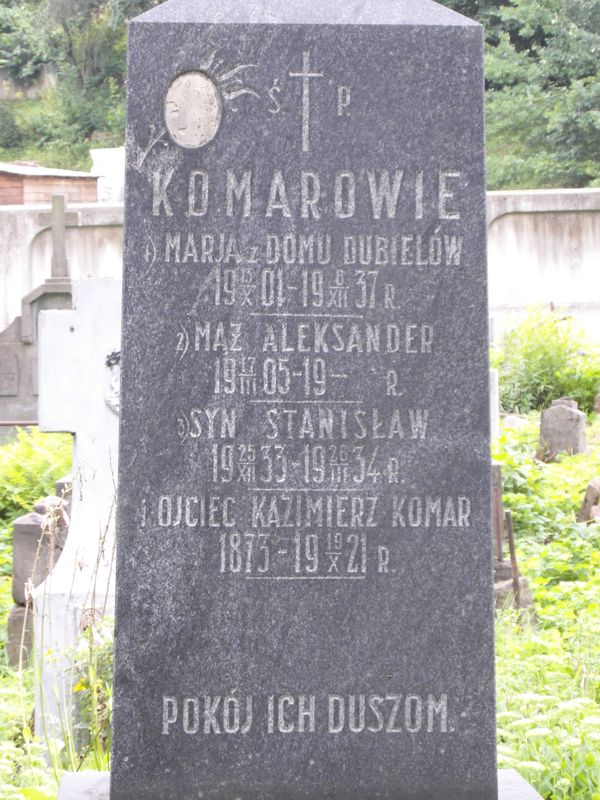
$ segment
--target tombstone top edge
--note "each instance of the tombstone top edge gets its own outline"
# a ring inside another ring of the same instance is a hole
[[[341,5],[338,0],[323,0],[308,3],[303,0],[214,0],[169,0],[159,6],[135,18],[133,23],[244,24],[333,25],[429,26],[482,27],[478,23],[432,0],[353,0]]]

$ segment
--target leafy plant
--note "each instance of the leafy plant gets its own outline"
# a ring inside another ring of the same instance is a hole
[[[493,354],[492,362],[500,371],[500,398],[503,409],[510,412],[524,413],[545,408],[554,400],[562,396],[572,396],[584,411],[591,412],[600,386],[600,351],[586,341],[585,335],[573,318],[549,312],[533,311],[520,324],[506,334],[502,346]]]
[[[44,756],[44,748],[34,735],[32,724],[33,694],[33,669],[14,671],[8,667],[5,654],[4,643],[7,617],[12,604],[11,585],[10,578],[0,576],[0,785],[2,789],[2,800],[21,800],[25,797],[53,800],[56,796],[57,785],[52,774],[48,769]]]
[[[38,499],[52,492],[56,480],[68,472],[71,466],[72,448],[72,437],[67,434],[52,434],[42,433],[37,428],[18,429],[16,439],[0,448],[0,518],[7,521],[13,519],[20,514],[28,512]]]
[[[12,106],[6,102],[0,102],[0,147],[4,147],[9,148],[17,145],[19,141],[20,136],[14,112]]]
[[[553,540],[561,541],[564,546],[576,550],[577,542],[586,540],[592,528],[576,523],[576,515],[581,505],[584,493],[591,478],[600,474],[600,450],[595,442],[600,436],[600,420],[596,419],[589,430],[589,439],[592,444],[587,453],[576,456],[560,455],[555,462],[548,464],[536,459],[539,435],[539,414],[532,414],[517,428],[505,428],[493,450],[493,460],[502,467],[504,489],[503,500],[505,508],[512,512],[516,533],[526,547],[525,541],[546,544]]]
[[[600,32],[600,0],[446,0],[447,4],[459,11],[477,19],[486,26],[486,83],[488,159],[488,181],[490,188],[576,187],[600,184],[600,116],[598,112]]]
[[[498,748],[500,767],[518,769],[547,800],[600,800],[600,524],[578,524],[575,518],[590,477],[600,473],[600,420],[596,420],[589,432],[590,452],[576,457],[563,456],[551,465],[538,462],[535,457],[539,419],[533,415],[519,428],[505,428],[493,457],[502,464],[505,482],[504,503],[513,513],[518,541],[518,554],[521,571],[529,579],[535,603],[535,624],[524,624],[518,613],[506,610],[498,614],[497,627]]]
[[[4,3],[0,8],[0,69],[4,69],[12,76],[18,79],[26,81],[36,77],[49,58],[45,38],[40,36],[41,18],[40,10],[24,4],[12,7]]]
[[[80,761],[78,768],[85,768],[97,770],[109,770],[110,760],[113,665],[113,627],[111,621],[91,618],[85,630],[76,654],[74,673],[74,691],[77,702],[77,712],[86,731],[86,741],[78,754]]]
[[[0,448],[0,576],[10,573],[12,560],[11,527],[13,521],[19,516],[29,512],[39,499],[54,493],[54,485],[57,480],[67,474],[71,467],[72,449],[72,437],[67,434],[47,434],[34,429],[19,429],[16,439]]]
[[[497,640],[498,750],[500,768],[515,768],[548,800],[600,800],[600,706],[583,684],[580,677],[581,660],[573,652],[573,642],[566,639],[557,630],[528,627],[524,628],[516,613],[505,611],[500,615],[496,629]]]

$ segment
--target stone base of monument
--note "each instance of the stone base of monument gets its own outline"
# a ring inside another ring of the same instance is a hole
[[[83,773],[68,773],[63,776],[59,791],[57,800],[109,800],[110,786],[110,773],[85,772]],[[514,770],[499,770],[499,800],[541,800],[541,796]]]

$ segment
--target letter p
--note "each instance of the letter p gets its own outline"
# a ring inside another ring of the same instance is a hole
[[[170,726],[176,722],[178,717],[178,711],[177,700],[173,697],[163,696],[163,710],[162,733],[164,735],[170,735]]]

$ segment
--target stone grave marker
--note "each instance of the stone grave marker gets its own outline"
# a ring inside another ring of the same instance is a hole
[[[18,518],[13,525],[13,536],[12,592],[15,603],[24,606],[27,600],[28,584],[34,588],[40,585],[58,560],[66,540],[66,522],[67,504],[57,496],[50,496],[39,502],[31,512]]]
[[[48,537],[43,537],[44,519],[44,514],[34,510],[18,518],[13,525],[13,541],[12,590],[14,602],[19,605],[25,605],[26,601],[27,584],[30,580],[34,586],[38,585],[46,578],[48,572],[47,565],[50,558]]]
[[[584,498],[582,506],[577,516],[577,522],[588,522],[592,520],[600,518],[600,478],[594,478],[588,485]]]
[[[40,426],[44,431],[74,432],[73,475],[69,531],[63,551],[50,575],[36,590],[34,596],[34,619],[35,643],[41,674],[36,693],[36,715],[45,714],[45,736],[59,736],[61,720],[68,720],[71,712],[72,690],[67,650],[78,641],[84,612],[110,610],[114,603],[113,563],[114,557],[114,518],[118,457],[118,409],[115,405],[115,384],[118,380],[118,367],[114,362],[120,346],[121,283],[111,278],[73,281],[73,310],[44,311],[40,316],[39,360],[40,366]],[[52,659],[42,658],[49,648],[55,654]]]
[[[585,413],[578,409],[578,403],[571,398],[561,398],[552,402],[551,407],[544,410],[541,415],[540,436],[540,450],[549,455],[554,455],[563,452],[573,455],[585,452],[586,446],[586,431],[587,417]]]
[[[65,243],[65,225],[77,215],[65,212],[65,198],[59,194],[52,198],[51,213],[44,212],[40,216],[40,223],[52,228],[53,252],[51,266],[51,277],[22,299],[22,312],[0,335],[0,424],[0,440],[12,437],[16,425],[36,424],[38,415],[38,317],[41,311],[53,308],[69,308],[71,304],[71,287]]]
[[[13,545],[12,588],[13,599],[16,604],[11,611],[8,619],[6,648],[9,665],[17,668],[22,660],[28,660],[33,646],[33,631],[31,603],[33,590],[45,580],[61,555],[66,539],[70,509],[70,478],[66,476],[55,483],[55,495],[49,496],[38,502],[30,513],[19,518],[13,523],[12,534]]]
[[[268,4],[171,0],[130,24],[123,364],[118,531],[117,628],[111,800],[423,799],[492,800],[496,799],[488,334],[483,123],[482,28],[430,0],[352,4],[274,0]]]

